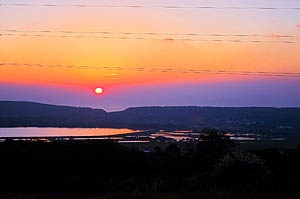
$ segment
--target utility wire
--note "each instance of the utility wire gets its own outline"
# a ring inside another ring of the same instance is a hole
[[[48,68],[56,68],[71,69],[71,68],[75,69],[79,69],[102,70],[111,70],[115,71],[116,70],[127,71],[150,72],[162,72],[167,73],[171,72],[174,73],[197,74],[205,74],[228,75],[233,75],[254,76],[258,76],[279,77],[300,78],[300,73],[292,72],[278,72],[256,71],[244,71],[222,70],[199,69],[180,69],[166,68],[144,67],[130,68],[126,67],[112,66],[98,66],[76,65],[60,65],[58,64],[54,65],[50,64],[24,63],[10,63],[0,62],[0,67],[11,66],[35,67]],[[196,67],[199,68],[204,68],[202,67]]]
[[[254,7],[233,6],[186,6],[166,5],[158,5],[154,6],[148,5],[107,5],[79,4],[42,4],[22,3],[1,3],[0,6],[12,6],[33,7],[70,7],[91,8],[141,8],[151,8],[172,9],[206,9],[233,10],[300,10],[300,7],[258,7],[254,6]]]
[[[241,43],[274,43],[295,44],[299,44],[300,42],[296,41],[292,41],[272,40],[249,40],[229,39],[203,39],[183,38],[164,38],[166,39],[160,38],[138,37],[118,36],[93,36],[75,35],[59,34],[55,35],[37,34],[27,34],[7,33],[1,33],[0,36],[10,36],[31,37],[46,37],[67,38],[81,38],[102,39],[111,39],[132,40],[157,40],[178,41],[199,42],[220,42]]]
[[[165,36],[201,36],[222,37],[256,37],[277,38],[300,38],[300,35],[293,35],[273,34],[230,34],[210,33],[169,33],[149,32],[123,32],[103,31],[80,31],[60,30],[45,30],[47,29],[41,30],[28,30],[8,29],[2,29],[0,32],[19,33],[54,33],[75,34],[95,34],[116,35],[144,35]]]

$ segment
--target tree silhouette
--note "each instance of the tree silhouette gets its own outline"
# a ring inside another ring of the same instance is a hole
[[[165,153],[169,154],[170,155],[179,156],[181,152],[181,149],[175,144],[171,144],[165,149]]]
[[[252,199],[258,197],[258,193],[260,189],[267,181],[270,176],[270,171],[264,160],[261,159],[257,156],[251,153],[241,152],[230,152],[219,160],[215,166],[214,173],[219,196],[221,198],[230,198],[234,199],[237,198]]]
[[[205,164],[207,164],[207,166],[211,168],[215,163],[218,159],[230,151],[235,144],[230,138],[229,136],[226,136],[226,134],[215,129],[206,128],[202,130],[202,131],[199,138],[199,143],[197,149],[199,157],[200,158],[204,160]]]

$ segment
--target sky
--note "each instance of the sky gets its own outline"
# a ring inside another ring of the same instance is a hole
[[[100,108],[110,111],[122,110],[128,107],[137,106],[263,106],[286,107],[300,107],[300,8],[300,1],[295,0],[284,1],[280,0],[266,1],[248,0],[240,1],[236,0],[226,1],[217,0],[211,1],[168,1],[147,0],[133,1],[60,0],[2,0],[0,8],[0,100],[29,101],[63,105]],[[102,87],[105,91],[100,96],[94,93],[95,87]],[[22,3],[28,6],[13,5]],[[86,6],[69,6],[81,4]]]

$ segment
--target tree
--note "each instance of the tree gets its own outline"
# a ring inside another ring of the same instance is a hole
[[[202,130],[202,131],[199,138],[199,143],[197,148],[198,154],[200,157],[198,158],[204,159],[205,162],[210,169],[215,163],[218,159],[227,153],[232,149],[235,144],[230,138],[229,136],[226,136],[226,134],[215,129],[206,128]]]
[[[175,144],[171,144],[165,149],[165,153],[176,156],[179,156],[181,152],[181,149]]]
[[[249,198],[253,199],[258,197],[260,188],[262,188],[265,184],[270,176],[270,171],[264,160],[255,155],[255,154],[243,152],[230,152],[219,160],[215,166],[214,173],[216,185],[218,192],[220,198],[227,198],[238,199],[242,198],[246,199]]]

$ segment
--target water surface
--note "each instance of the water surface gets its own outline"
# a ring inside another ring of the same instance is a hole
[[[141,131],[129,129],[125,129],[103,128],[47,128],[25,127],[21,127],[19,128],[0,128],[0,137],[49,137],[70,136],[110,136],[114,135],[127,134]]]

